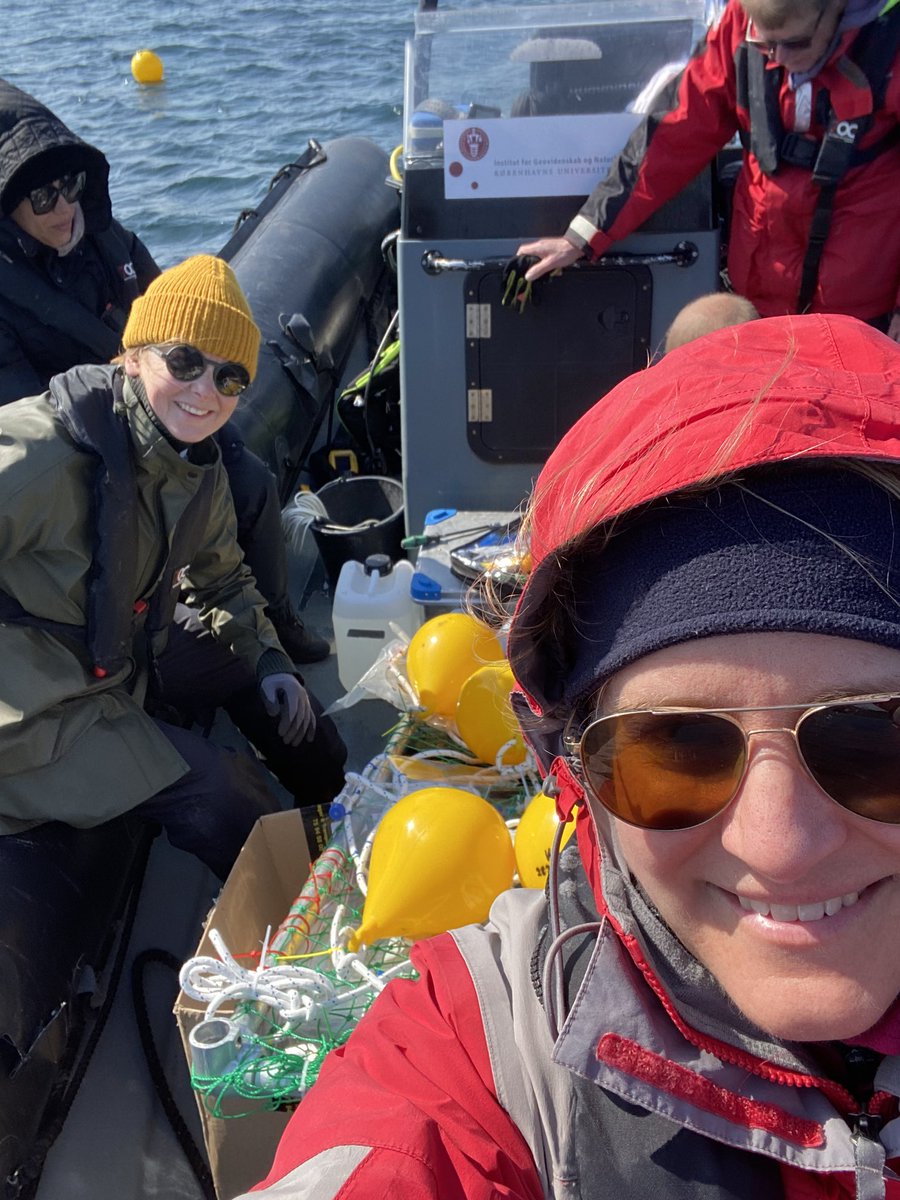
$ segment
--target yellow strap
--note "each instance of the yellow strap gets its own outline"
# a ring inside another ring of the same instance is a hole
[[[339,470],[339,461],[346,460],[348,470],[356,476],[359,472],[359,466],[357,457],[354,451],[347,449],[339,449],[330,451],[328,458],[329,464],[333,470]]]

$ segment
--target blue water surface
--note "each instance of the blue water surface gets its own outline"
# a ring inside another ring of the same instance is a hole
[[[415,0],[284,0],[54,0],[16,4],[14,19],[5,19],[0,52],[0,74],[48,104],[75,132],[104,151],[110,162],[113,205],[119,221],[138,232],[163,267],[197,251],[217,252],[228,238],[238,213],[259,201],[276,169],[300,155],[311,136],[323,141],[346,135],[367,136],[388,151],[401,141],[403,42],[412,32]],[[162,57],[166,75],[162,85],[144,88],[133,81],[129,67],[133,52],[146,46]]]

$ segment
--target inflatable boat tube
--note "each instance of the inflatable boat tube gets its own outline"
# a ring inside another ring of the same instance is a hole
[[[151,836],[147,825],[132,817],[122,817],[92,829],[76,829],[53,822],[24,833],[0,837],[0,864],[5,902],[0,907],[0,1179],[5,1181],[4,1197],[31,1197],[46,1151],[77,1087],[75,1056],[83,1034],[104,1012],[113,995],[106,975],[111,963],[110,955],[128,892],[139,885]]]
[[[261,206],[245,218],[219,255],[230,262],[247,296],[264,337],[257,377],[242,398],[234,418],[248,446],[263,458],[277,475],[282,496],[286,499],[296,479],[299,457],[332,400],[371,301],[384,279],[386,269],[381,251],[382,239],[399,226],[399,193],[387,183],[390,156],[366,138],[349,137],[310,146],[305,155],[281,171]]]

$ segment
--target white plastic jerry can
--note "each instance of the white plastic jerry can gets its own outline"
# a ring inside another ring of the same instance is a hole
[[[393,563],[387,554],[372,554],[362,563],[353,560],[343,563],[335,591],[332,614],[339,680],[348,692],[375,662],[384,646],[397,636],[390,626],[395,626],[411,637],[422,623],[422,608],[412,599],[410,588],[414,568],[408,560]]]

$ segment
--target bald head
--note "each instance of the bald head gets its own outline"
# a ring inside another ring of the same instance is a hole
[[[666,335],[664,346],[665,353],[699,337],[724,327],[740,324],[760,318],[760,314],[749,300],[739,295],[722,292],[705,295],[689,303],[677,314]]]

